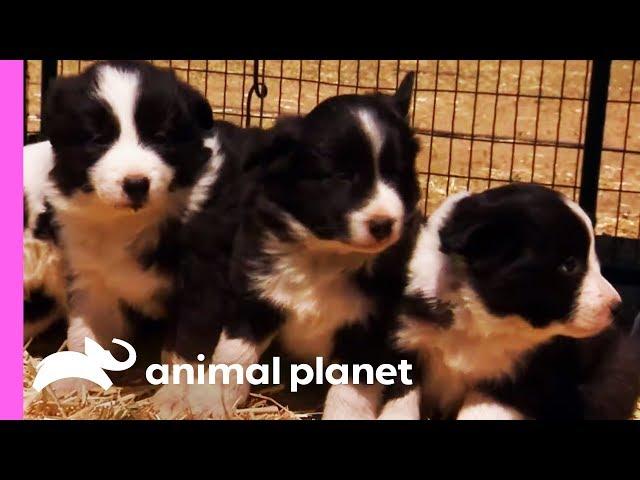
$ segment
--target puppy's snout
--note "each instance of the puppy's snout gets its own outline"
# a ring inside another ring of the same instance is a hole
[[[145,202],[148,196],[150,184],[148,177],[136,176],[128,176],[123,181],[122,188],[134,205],[140,206]]]
[[[605,278],[601,276],[600,280],[600,284],[601,294],[604,299],[608,304],[612,312],[617,309],[621,308],[622,299],[618,292]]]
[[[370,233],[377,241],[381,241],[387,238],[391,235],[395,221],[394,219],[387,217],[377,217],[369,220],[368,224],[368,228]]]

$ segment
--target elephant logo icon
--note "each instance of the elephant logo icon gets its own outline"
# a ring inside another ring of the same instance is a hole
[[[97,343],[89,338],[85,337],[85,353],[70,351],[57,352],[44,358],[36,367],[37,373],[33,383],[33,388],[39,392],[48,385],[58,380],[69,378],[81,378],[94,382],[105,390],[111,387],[113,383],[104,370],[117,371],[123,371],[133,366],[136,360],[136,352],[131,344],[116,338],[112,338],[112,343],[117,344],[125,348],[129,355],[127,360],[123,362],[116,360],[109,351],[105,350]]]

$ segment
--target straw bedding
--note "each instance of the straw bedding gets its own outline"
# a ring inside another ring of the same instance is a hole
[[[149,398],[155,391],[157,387],[140,383],[141,377],[127,386],[113,386],[105,392],[79,392],[58,398],[48,386],[40,394],[31,388],[36,372],[36,367],[41,358],[32,357],[25,348],[23,357],[24,379],[24,418],[28,419],[71,420],[76,419],[99,420],[152,420],[159,419],[149,403]],[[286,400],[279,401],[273,398],[283,394],[284,386],[281,385],[263,389],[258,393],[252,393],[247,404],[235,409],[234,420],[289,420],[318,419],[321,415],[320,411],[299,407],[295,410],[288,408]],[[640,400],[634,416],[634,420],[640,420]],[[321,400],[321,396],[308,401],[309,405],[318,404]],[[190,419],[190,415],[186,414],[178,419]]]
[[[36,374],[36,367],[41,359],[33,356],[25,349],[23,354],[24,384],[24,419],[70,420],[77,419],[102,420],[153,420],[158,418],[149,401],[149,397],[156,391],[157,387],[142,383],[142,376],[129,385],[123,386],[114,385],[106,391],[78,392],[59,397],[47,386],[42,392],[36,392],[31,386]],[[246,405],[236,408],[233,418],[239,420],[288,420],[309,419],[320,416],[320,412],[304,411],[294,412],[268,395],[283,390],[283,385],[262,390],[260,393],[252,393]],[[177,419],[189,419],[190,415],[186,414]]]

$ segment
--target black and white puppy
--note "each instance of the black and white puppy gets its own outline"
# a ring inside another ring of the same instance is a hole
[[[178,324],[173,362],[194,364],[196,359],[217,364],[239,364],[246,368],[256,361],[276,336],[284,350],[300,361],[310,361],[319,356],[344,363],[379,363],[384,358],[384,333],[394,302],[400,299],[406,275],[406,265],[420,221],[416,209],[419,194],[415,166],[418,145],[406,119],[412,93],[413,73],[407,75],[394,95],[373,94],[337,96],[324,101],[304,117],[284,119],[262,138],[242,162],[246,173],[239,182],[221,181],[211,190],[210,199],[185,227],[185,251],[177,313]],[[221,385],[212,385],[165,385],[153,399],[162,417],[172,417],[186,410],[198,416],[225,417],[249,395],[248,383]],[[325,418],[365,418],[379,406],[378,386],[340,385],[331,388],[326,401]]]
[[[394,337],[399,350],[414,354],[421,371],[417,378],[419,387],[393,395],[383,409],[380,418],[420,418],[419,405],[422,400],[422,415],[431,418],[488,419],[547,418],[629,418],[640,393],[640,336],[619,331],[612,322],[621,300],[617,292],[601,274],[594,243],[594,233],[589,218],[578,205],[547,188],[524,184],[513,184],[476,194],[457,194],[447,199],[428,221],[420,234],[410,266],[410,277]]]
[[[201,187],[214,182],[219,160],[214,140],[205,141],[205,132],[213,126],[212,112],[207,102],[196,90],[177,79],[172,71],[138,61],[109,61],[96,63],[79,75],[58,79],[49,91],[45,112],[50,141],[25,148],[25,165],[39,162],[30,185],[42,182],[47,213],[55,226],[67,269],[69,301],[67,346],[70,350],[83,351],[86,336],[109,348],[112,337],[125,338],[131,333],[131,320],[158,319],[165,317],[165,301],[173,289],[172,269],[179,251],[174,244],[175,230],[190,208],[199,202]],[[67,387],[78,389],[78,380],[72,378]]]
[[[58,245],[56,228],[53,222],[53,211],[45,196],[48,173],[52,165],[51,147],[47,141],[24,147],[23,178],[24,195],[23,200],[24,218],[23,233],[24,341],[28,340],[47,330],[52,324],[66,315],[67,300],[65,267],[61,250]]]

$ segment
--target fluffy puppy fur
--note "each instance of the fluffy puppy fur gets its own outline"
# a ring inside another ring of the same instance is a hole
[[[272,339],[277,338],[284,350],[299,360],[310,360],[317,356],[344,363],[381,363],[386,359],[385,334],[394,304],[400,298],[405,280],[407,263],[420,222],[416,209],[419,193],[414,162],[419,147],[406,120],[412,91],[413,74],[408,74],[395,94],[342,95],[324,101],[304,117],[283,119],[269,132],[222,131],[219,138],[225,155],[236,152],[241,161],[227,161],[219,182],[211,189],[201,210],[194,214],[184,229],[185,250],[176,305],[176,343],[170,357],[176,363],[194,363],[200,353],[200,362],[248,365],[257,361]],[[162,417],[173,417],[188,409],[195,416],[225,417],[248,396],[249,386],[246,382],[220,386],[218,378],[215,385],[165,385],[153,399]],[[330,388],[325,409],[325,418],[357,418],[370,415],[379,401],[378,386],[340,385]],[[244,152],[233,146],[242,143]]]
[[[97,62],[80,75],[58,79],[49,91],[44,114],[47,120],[49,142],[25,148],[26,163],[39,162],[33,173],[43,184],[43,196],[53,225],[67,265],[66,279],[69,302],[67,348],[83,352],[85,336],[108,348],[113,337],[126,338],[137,322],[164,318],[165,302],[173,287],[173,272],[179,251],[175,243],[178,226],[190,208],[198,202],[198,182],[209,185],[215,181],[219,160],[215,143],[204,136],[213,124],[212,112],[206,100],[191,87],[177,79],[172,71],[155,67],[148,62],[126,61]],[[79,388],[74,382],[68,382],[70,388]]]
[[[45,331],[55,322],[66,315],[66,300],[65,269],[62,254],[57,242],[57,231],[52,221],[53,215],[52,207],[45,198],[45,188],[48,173],[52,166],[52,157],[49,144],[44,142],[24,147],[23,181],[24,192],[23,203],[24,214],[23,233],[24,337],[25,341]]]
[[[380,418],[419,418],[422,400],[422,415],[430,418],[493,419],[522,418],[553,419],[629,418],[640,393],[640,333],[625,333],[612,322],[621,303],[620,296],[601,274],[590,220],[579,206],[555,192],[540,186],[514,184],[473,195],[459,194],[451,197],[435,212],[421,232],[410,265],[410,277],[399,313],[399,324],[394,334],[396,345],[401,351],[414,355],[418,367],[417,388],[397,390],[388,397]]]

